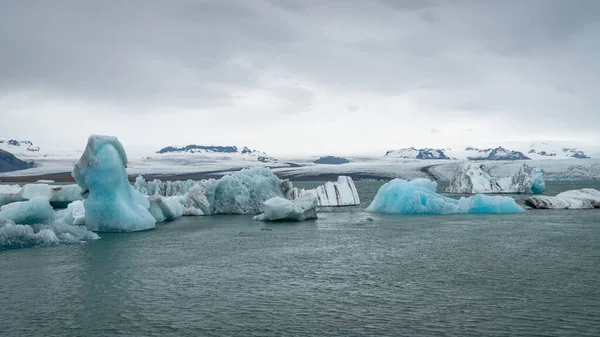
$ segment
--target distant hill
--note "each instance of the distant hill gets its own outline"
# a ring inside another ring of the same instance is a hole
[[[32,167],[34,163],[29,163],[18,158],[11,153],[0,149],[0,172],[9,172],[26,169]]]

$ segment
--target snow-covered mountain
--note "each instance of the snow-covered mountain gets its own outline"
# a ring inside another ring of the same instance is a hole
[[[437,149],[429,148],[417,149],[413,147],[396,150],[391,150],[386,152],[385,156],[388,157],[408,159],[452,159],[447,156],[444,149]]]
[[[12,139],[4,138],[0,138],[0,149],[15,154],[19,154],[24,152],[35,153],[40,151],[40,147],[27,140],[23,141]]]
[[[212,146],[192,144],[180,147],[176,146],[168,146],[163,148],[156,152],[158,154],[192,154],[215,155],[240,155],[244,157],[255,157],[258,161],[265,162],[274,162],[278,160],[268,155],[265,152],[254,150],[244,146],[240,148],[236,146]]]
[[[575,147],[564,144],[548,142],[542,142],[538,143],[532,143],[528,151],[527,152],[529,157],[536,159],[554,158],[561,159],[573,158],[580,159],[589,159],[590,157],[583,151]]]
[[[506,149],[500,146],[496,148],[481,149],[474,147],[468,147],[464,150],[467,152],[467,159],[470,160],[529,160],[531,159],[519,151],[512,150]]]

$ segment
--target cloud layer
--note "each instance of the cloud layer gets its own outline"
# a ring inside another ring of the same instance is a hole
[[[187,143],[248,145],[271,153],[369,153],[405,146],[440,146],[543,139],[599,141],[596,100],[600,79],[600,2],[581,0],[569,2],[560,0],[488,1],[462,0],[453,1],[351,0],[313,1],[272,0],[240,1],[144,1],[140,0],[93,2],[70,0],[48,1],[8,1],[0,3],[0,103],[2,136],[33,139],[39,143],[84,144],[88,133],[104,133],[119,136],[126,145],[155,147]]]

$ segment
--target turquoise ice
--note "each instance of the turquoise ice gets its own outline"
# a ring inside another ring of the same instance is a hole
[[[150,204],[146,197],[137,191],[129,184],[125,168],[127,164],[127,157],[122,145],[116,137],[92,135],[88,138],[88,143],[82,156],[72,171],[72,175],[82,190],[82,196],[84,197],[85,223],[90,230],[99,231],[137,231],[155,228],[155,220],[149,211]]]
[[[489,196],[480,194],[459,200],[446,197],[436,193],[437,183],[426,179],[415,179],[410,181],[399,179],[394,179],[383,185],[379,190],[372,203],[368,206],[367,211],[378,213],[405,214],[428,214],[432,215],[439,214],[478,213],[515,213],[524,212],[523,208],[517,204],[513,198],[500,196]]]

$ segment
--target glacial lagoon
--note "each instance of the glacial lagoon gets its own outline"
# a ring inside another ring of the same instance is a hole
[[[600,210],[531,210],[520,214],[411,216],[371,214],[364,211],[383,182],[357,181],[356,185],[362,201],[361,206],[320,209],[317,221],[266,223],[253,221],[251,216],[184,217],[156,225],[155,230],[133,233],[101,233],[101,239],[83,243],[1,251],[0,336],[97,336],[118,335],[157,336],[170,335],[193,336],[385,336],[414,335],[440,336],[561,335],[594,336],[600,335]],[[600,188],[600,182],[550,182],[544,194],[553,195],[563,191],[585,187]],[[293,183],[298,187],[312,188],[322,183]],[[527,195],[512,195],[521,205]],[[446,187],[442,182],[437,191],[443,191]]]

